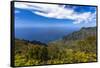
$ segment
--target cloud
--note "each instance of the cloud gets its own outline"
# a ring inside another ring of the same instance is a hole
[[[76,15],[77,17],[77,19],[72,23],[77,24],[82,22],[86,23],[93,22],[95,23],[96,17],[96,13],[87,12],[80,14]]]
[[[37,14],[38,15],[51,18],[60,19],[68,19],[72,20],[74,24],[84,23],[82,22],[87,23],[94,21],[95,21],[96,17],[96,12],[94,12],[94,13],[90,11],[91,12],[87,11],[89,12],[84,12],[80,13],[74,10],[75,7],[76,6],[73,6],[74,8],[68,8],[66,7],[65,9],[65,5],[50,4],[46,4],[32,3],[25,3],[19,2],[21,3],[17,2],[15,4],[16,9],[17,8],[26,9],[32,12],[33,13]]]

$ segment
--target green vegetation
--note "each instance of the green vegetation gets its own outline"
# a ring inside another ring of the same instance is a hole
[[[87,62],[92,62],[97,61],[96,56],[97,58],[96,53],[96,36],[94,35],[90,36],[92,35],[88,36],[84,39],[78,40],[79,39],[75,40],[68,40],[64,39],[57,41],[49,43],[47,44],[49,45],[46,45],[39,43],[40,44],[36,43],[23,40],[16,39],[15,42],[15,66],[21,66],[36,65],[51,64],[56,64],[71,63]]]

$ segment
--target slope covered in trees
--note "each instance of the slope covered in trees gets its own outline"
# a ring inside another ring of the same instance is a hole
[[[76,31],[68,35],[63,37],[63,39],[68,40],[81,40],[87,38],[89,36],[96,36],[96,27],[84,27],[82,28],[78,31]]]
[[[71,33],[73,34],[70,34],[70,36],[65,36],[65,38],[60,39],[62,40],[56,40],[58,41],[51,42],[47,44],[42,43],[38,41],[40,43],[36,43],[37,41],[32,42],[24,40],[20,40],[16,39],[15,42],[15,66],[21,66],[36,65],[52,64],[56,64],[71,63],[87,62],[90,62],[97,61],[96,51],[97,47],[96,48],[97,43],[96,36],[95,32],[96,34],[96,29],[92,28],[83,28],[79,31],[73,33],[75,34]],[[84,37],[84,38],[80,36],[82,36],[84,36],[80,34],[82,33],[80,32],[82,32],[83,35],[83,33],[85,30]],[[74,36],[76,37],[77,34],[79,37],[78,36],[76,40],[76,38],[74,39],[73,40]],[[85,35],[88,33],[90,35]],[[72,35],[73,37],[71,37]],[[93,34],[90,34],[91,33]]]

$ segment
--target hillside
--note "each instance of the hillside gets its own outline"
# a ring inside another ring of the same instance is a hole
[[[23,66],[36,65],[53,64],[58,64],[71,63],[88,62],[93,62],[97,61],[97,48],[96,44],[97,46],[96,31],[96,27],[89,27],[87,28],[83,28],[78,31],[72,33],[68,35],[63,37],[61,40],[57,40],[49,43],[48,44],[42,43],[39,41],[31,41],[25,40],[15,39],[15,66]]]
[[[63,37],[63,40],[82,40],[90,36],[96,36],[96,27],[84,27],[82,28],[78,31],[76,31],[68,35]]]

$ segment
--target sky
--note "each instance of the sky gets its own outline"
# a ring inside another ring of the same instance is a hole
[[[15,12],[15,28],[27,28],[36,27],[40,28],[51,27],[51,28],[53,27],[57,28],[55,27],[66,27],[64,28],[68,27],[72,28],[73,27],[80,27],[78,28],[85,27],[91,27],[96,26],[96,7],[92,6],[87,6],[71,5],[67,5],[55,4],[51,4],[35,3],[19,2],[15,2],[14,5],[15,9],[14,14]]]

